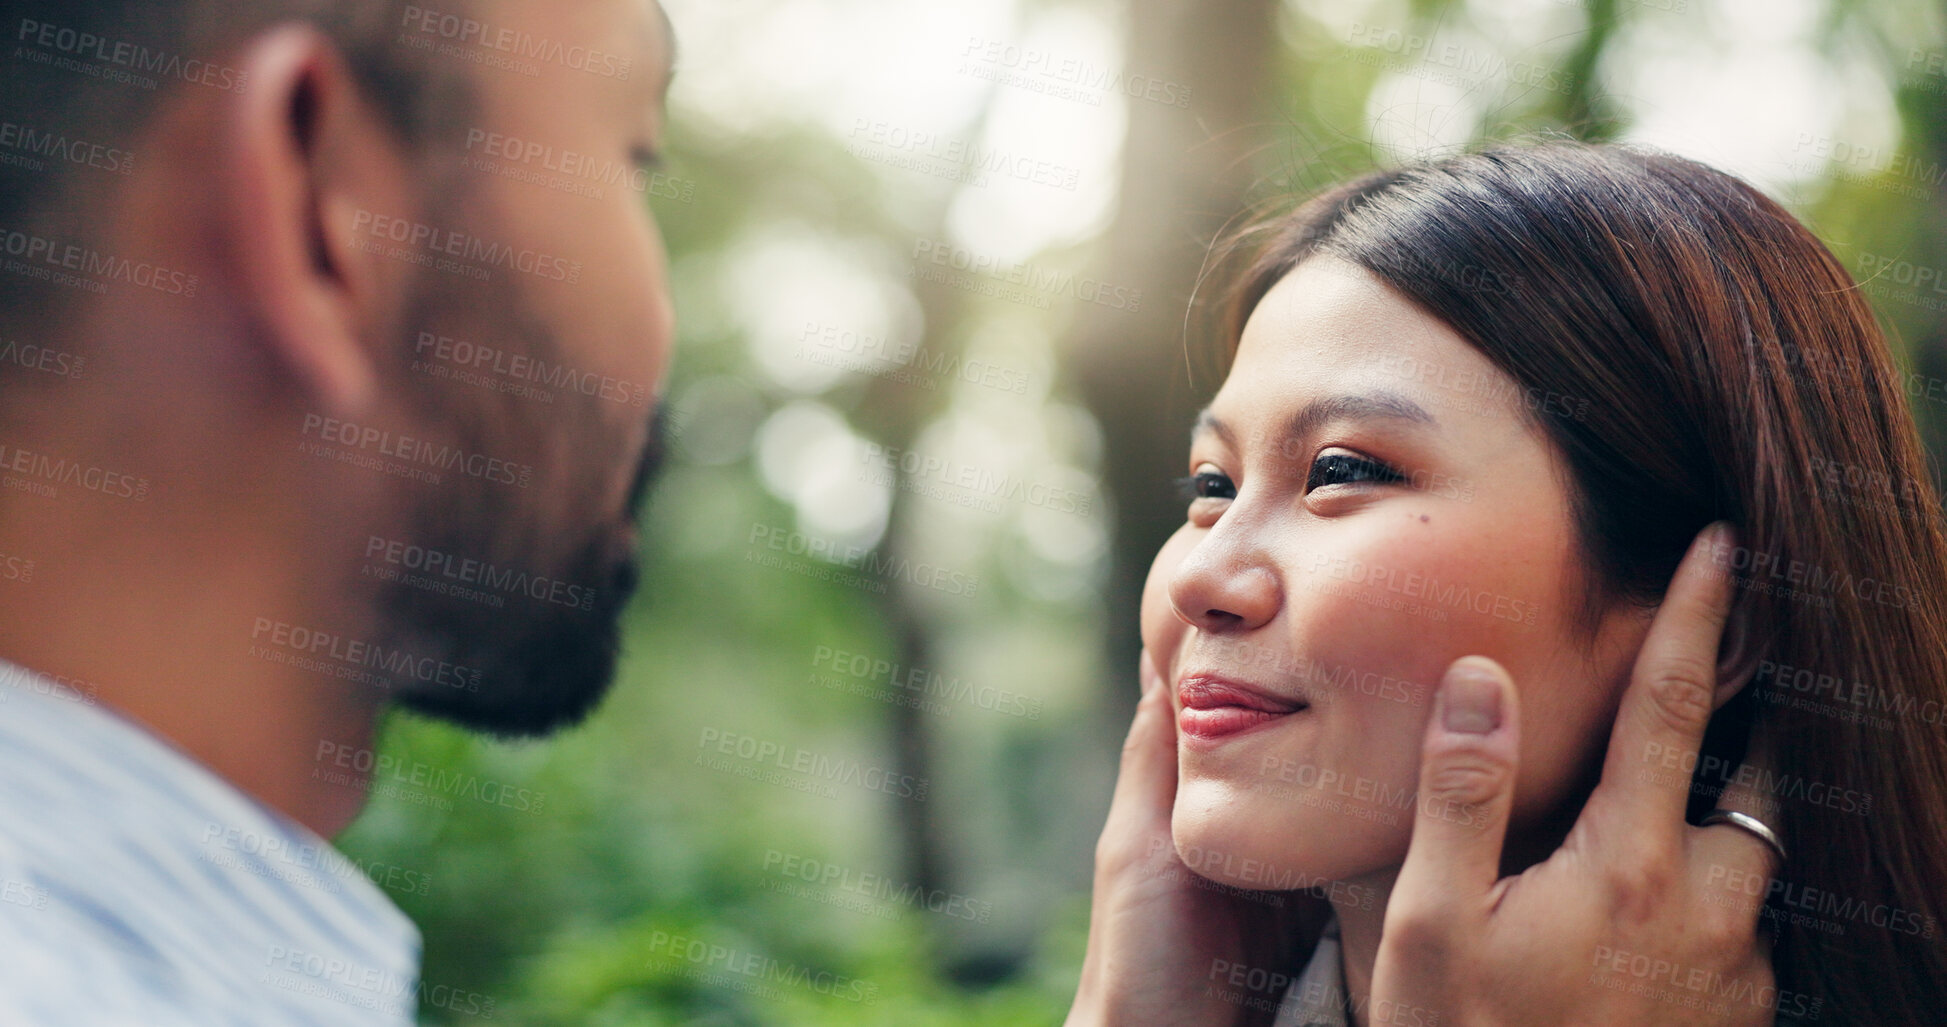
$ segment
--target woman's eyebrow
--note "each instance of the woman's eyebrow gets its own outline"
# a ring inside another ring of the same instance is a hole
[[[1227,445],[1234,446],[1234,436],[1226,424],[1212,413],[1206,406],[1198,413],[1191,432],[1192,444],[1196,438],[1205,434],[1214,434]]]
[[[1364,394],[1349,394],[1320,398],[1284,418],[1275,442],[1279,444],[1306,436],[1324,424],[1336,420],[1389,420],[1429,426],[1437,425],[1436,419],[1422,407],[1401,395],[1387,391],[1376,391]],[[1206,407],[1198,415],[1192,433],[1193,438],[1206,432],[1216,435],[1228,445],[1236,445],[1233,430]]]

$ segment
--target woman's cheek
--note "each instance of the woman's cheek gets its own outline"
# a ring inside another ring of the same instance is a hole
[[[1175,571],[1195,543],[1197,529],[1186,523],[1159,549],[1146,580],[1140,607],[1140,630],[1143,641],[1166,680],[1170,678],[1177,652],[1184,638],[1187,625],[1175,615],[1170,596],[1170,584]]]
[[[1451,660],[1472,650],[1482,639],[1483,626],[1474,614],[1447,608],[1436,591],[1475,572],[1466,559],[1443,545],[1447,538],[1420,530],[1373,534],[1314,552],[1309,558],[1290,562],[1285,572],[1289,646],[1309,659],[1315,675],[1333,683],[1326,699],[1366,700],[1376,713],[1388,706],[1402,706],[1423,712],[1429,708],[1440,675]]]
[[[1427,522],[1413,516],[1409,515],[1308,561],[1305,573],[1292,576],[1310,600],[1311,616],[1300,618],[1316,629],[1336,622],[1337,630],[1317,630],[1317,639],[1357,638],[1373,659],[1432,691],[1449,663],[1464,654],[1487,655],[1511,667],[1554,651],[1548,600],[1558,595],[1560,568],[1552,546],[1541,543],[1559,534],[1559,526],[1537,516],[1513,526],[1480,510],[1438,511]]]

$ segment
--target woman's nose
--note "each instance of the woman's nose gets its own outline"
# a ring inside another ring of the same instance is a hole
[[[1169,596],[1175,615],[1186,623],[1208,632],[1240,632],[1266,625],[1277,613],[1282,602],[1282,583],[1277,570],[1262,547],[1241,530],[1225,530],[1228,525],[1221,521],[1206,534],[1178,566],[1169,584]]]

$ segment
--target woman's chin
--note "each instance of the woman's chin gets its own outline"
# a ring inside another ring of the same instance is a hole
[[[1172,835],[1179,857],[1189,869],[1211,882],[1248,890],[1277,891],[1319,887],[1360,878],[1402,857],[1410,823],[1397,816],[1393,822],[1317,807],[1300,800],[1268,801],[1221,780],[1191,780],[1180,782],[1172,814]]]

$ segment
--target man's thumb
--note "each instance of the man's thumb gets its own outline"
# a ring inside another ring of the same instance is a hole
[[[1409,850],[1389,904],[1387,930],[1393,930],[1395,907],[1403,918],[1435,917],[1463,931],[1483,907],[1480,902],[1497,880],[1518,765],[1518,698],[1506,671],[1487,657],[1469,656],[1455,661],[1444,675],[1424,734],[1414,828]]]

